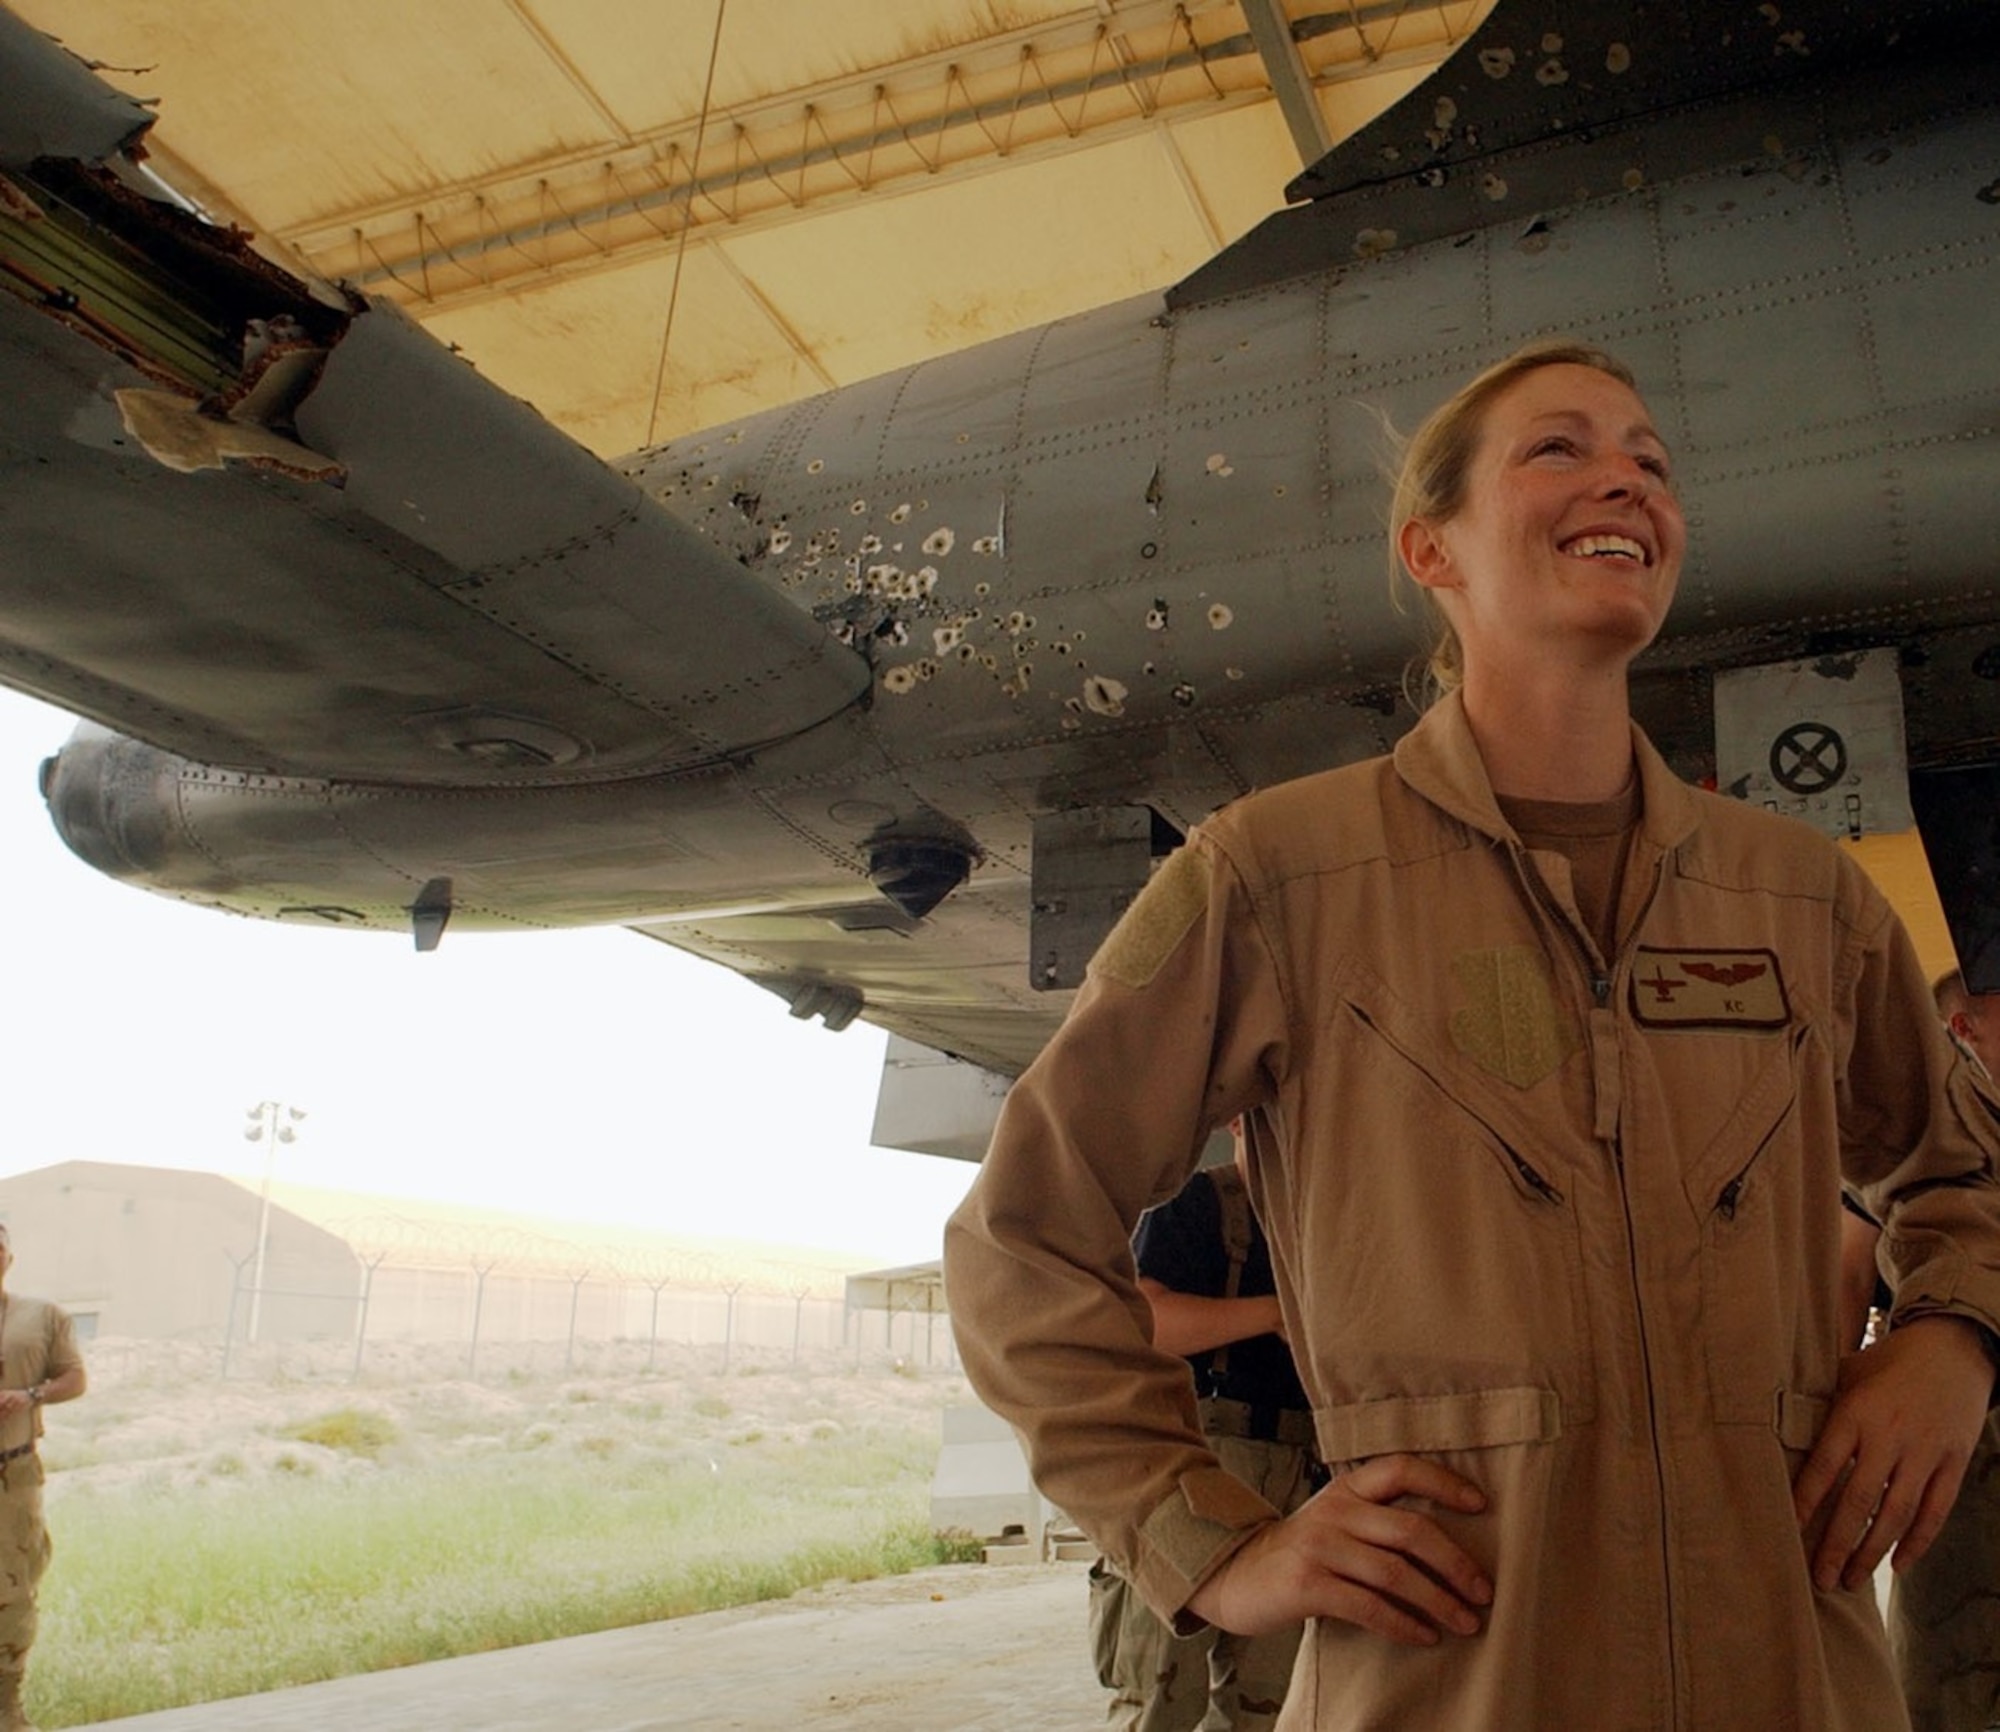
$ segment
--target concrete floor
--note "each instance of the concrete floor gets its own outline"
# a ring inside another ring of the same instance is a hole
[[[891,1580],[817,1590],[783,1601],[100,1723],[121,1732],[667,1732],[1052,1732],[1090,1732],[1104,1724],[1106,1698],[1090,1668],[1085,1627],[1086,1563],[944,1566]]]

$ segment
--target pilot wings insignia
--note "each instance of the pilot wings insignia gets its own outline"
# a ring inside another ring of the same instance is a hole
[[[1768,965],[1761,963],[1719,964],[1696,960],[1686,960],[1682,965],[1686,973],[1696,978],[1719,986],[1728,987],[1761,977],[1768,972]]]

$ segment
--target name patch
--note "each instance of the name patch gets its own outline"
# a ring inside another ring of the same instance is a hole
[[[1768,949],[1668,949],[1640,946],[1630,981],[1631,1008],[1636,1021],[1650,1027],[1778,1029],[1789,1024],[1789,1005],[1777,956]]]

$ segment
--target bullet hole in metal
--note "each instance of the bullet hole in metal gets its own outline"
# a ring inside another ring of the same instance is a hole
[[[1353,246],[1355,256],[1362,259],[1370,259],[1386,255],[1396,247],[1398,238],[1397,231],[1390,229],[1364,228],[1357,233]]]
[[[1630,69],[1632,57],[1629,46],[1622,42],[1613,42],[1607,49],[1605,65],[1607,72],[1613,75],[1621,75]]]
[[[1078,731],[1083,726],[1079,715],[1066,715],[1061,718],[1061,727],[1066,731]]]
[[[1550,243],[1550,233],[1547,223],[1538,216],[1524,228],[1515,243],[1517,250],[1530,254],[1538,254],[1546,251]]]
[[[781,526],[773,530],[769,542],[769,552],[774,556],[783,556],[790,548],[793,541],[792,532],[787,528]]]
[[[1564,45],[1562,35],[1551,32],[1544,35],[1541,41],[1541,50],[1543,54],[1553,56],[1562,53]]]
[[[1145,504],[1156,512],[1163,499],[1163,493],[1160,468],[1156,466],[1152,472],[1143,496]]]
[[[1080,699],[1073,697],[1063,699],[1063,705],[1066,710],[1080,715],[1083,706]]]
[[[962,445],[969,442],[969,433],[961,432],[955,436],[955,443]]]
[[[978,537],[971,544],[972,553],[981,555],[992,555],[999,551],[999,537],[995,535]]]
[[[1169,621],[1169,604],[1163,599],[1156,599],[1148,611],[1146,617],[1146,625],[1149,630],[1158,631],[1165,629]]]
[[[1083,683],[1083,701],[1092,712],[1109,717],[1120,717],[1126,712],[1124,702],[1129,690],[1120,682],[1107,676],[1093,675]]]
[[[1071,645],[1064,641],[1057,641],[1052,647],[1057,655],[1067,657],[1071,652]]]
[[[1151,560],[1156,557],[1158,550],[1156,543],[1149,541],[1141,545],[1140,554],[1143,559]]]
[[[899,618],[892,616],[881,621],[874,629],[873,636],[878,640],[883,640],[900,647],[909,643],[909,630],[906,622]]]
[[[956,650],[957,657],[962,662],[971,662],[978,653],[971,644],[959,644]]]
[[[1543,62],[1536,70],[1536,81],[1545,87],[1557,87],[1567,83],[1570,75],[1559,60],[1550,59]]]
[[[857,498],[851,502],[849,509],[851,514],[858,515],[864,515],[868,508],[865,500]]]
[[[1780,34],[1775,52],[1781,55],[1787,53],[1806,58],[1810,53],[1803,30],[1794,30]]]
[[[1149,661],[1142,664],[1142,672],[1149,677],[1157,675],[1157,664]]]
[[[899,525],[906,521],[911,514],[912,508],[908,501],[897,505],[889,514],[889,522]]]
[[[825,469],[824,459],[814,458],[806,463],[806,472],[811,475],[818,475]]]
[[[1227,605],[1218,602],[1211,605],[1208,610],[1207,617],[1211,629],[1218,631],[1227,629],[1233,622],[1234,617],[1233,612]]]
[[[1208,474],[1221,477],[1233,475],[1234,471],[1225,454],[1217,452],[1210,455],[1205,461],[1205,469]]]
[[[983,598],[990,594],[991,588],[990,582],[982,581],[974,584],[974,595]]]
[[[1450,172],[1440,165],[1432,165],[1419,172],[1415,178],[1418,184],[1428,189],[1438,189],[1448,184]]]
[[[1011,682],[1002,683],[1000,688],[1002,695],[1010,699],[1018,698],[1020,694],[1018,688]]]
[[[924,539],[920,550],[926,555],[932,557],[941,557],[950,554],[955,544],[955,532],[949,528],[939,528]]]
[[[1380,152],[1382,159],[1386,162],[1392,164],[1400,160],[1401,153],[1398,148],[1392,145],[1384,145]]]
[[[1643,171],[1635,167],[1626,170],[1621,178],[1621,183],[1625,190],[1634,192],[1642,189],[1645,184],[1645,177]]]
[[[939,671],[941,665],[932,658],[925,657],[919,660],[915,665],[919,680],[926,681],[933,679]]]
[[[1018,636],[1033,627],[1034,620],[1023,611],[1017,610],[1008,615],[1003,627],[1010,635]]]
[[[1454,100],[1448,96],[1441,96],[1435,102],[1433,114],[1433,125],[1441,131],[1448,131],[1455,123],[1459,111]]]
[[[884,691],[892,695],[905,695],[914,689],[917,682],[917,676],[913,668],[906,664],[887,669],[883,674],[881,683]]]
[[[713,491],[718,487],[720,477],[711,475],[704,478],[701,485],[704,492]]]
[[[1287,493],[1287,489],[1285,485],[1281,483],[1275,485],[1273,489],[1273,494],[1274,498],[1281,498],[1285,497]]]
[[[1516,56],[1510,46],[1480,50],[1479,61],[1482,70],[1491,78],[1497,80],[1507,78],[1514,68]]]
[[[1225,667],[1225,677],[1232,681],[1240,681],[1245,677],[1244,670],[1239,667]]]
[[[933,632],[933,641],[936,652],[941,656],[963,647],[970,653],[970,646],[963,646],[963,629],[961,625],[954,624],[935,628]]]
[[[858,546],[858,552],[865,556],[880,552],[883,546],[881,538],[873,533],[863,537]]]
[[[1170,693],[1173,702],[1182,707],[1190,707],[1196,702],[1196,690],[1191,684],[1183,682],[1176,685]]]
[[[1489,172],[1482,176],[1480,186],[1482,194],[1488,199],[1495,202],[1503,201],[1508,195],[1509,189],[1507,181],[1501,176]]]

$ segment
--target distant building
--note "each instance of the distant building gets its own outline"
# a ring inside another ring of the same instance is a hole
[[[93,1161],[67,1161],[0,1181],[0,1218],[9,1229],[16,1256],[13,1285],[65,1305],[84,1334],[221,1341],[233,1320],[239,1339],[247,1330],[260,1207],[258,1191],[238,1181],[211,1174]],[[351,1335],[363,1264],[342,1238],[274,1203],[268,1221],[259,1334],[265,1340],[341,1339]]]
[[[738,1242],[683,1238],[624,1227],[557,1223],[474,1208],[329,1191],[273,1182],[260,1294],[255,1276],[261,1198],[256,1184],[210,1173],[71,1160],[0,1181],[0,1218],[13,1232],[18,1287],[63,1303],[87,1334],[225,1344],[260,1343],[353,1342],[357,1366],[368,1342],[464,1343],[470,1364],[485,1344],[613,1342],[803,1350],[862,1344],[853,1309],[884,1309],[881,1349],[933,1360],[934,1304],[843,1296],[842,1283],[863,1261]]]

